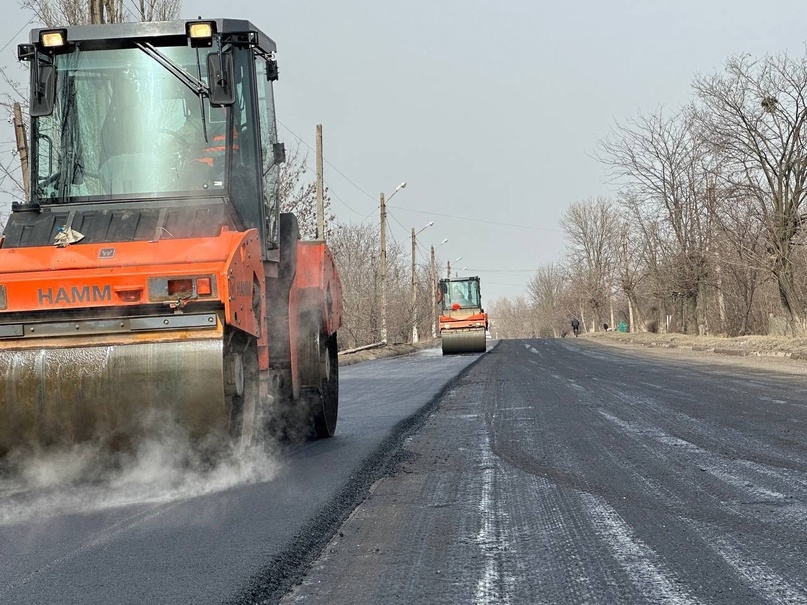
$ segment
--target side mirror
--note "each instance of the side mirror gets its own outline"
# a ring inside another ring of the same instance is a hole
[[[279,77],[279,73],[277,61],[273,59],[266,59],[266,72],[267,80],[271,82],[277,81]]]
[[[276,165],[282,164],[286,162],[285,146],[284,143],[273,143],[273,164]]]
[[[55,66],[51,64],[39,65],[34,64],[34,76],[32,80],[31,88],[29,112],[31,117],[42,117],[52,115],[55,102],[56,70]]]
[[[210,93],[210,103],[215,106],[224,106],[231,105],[235,102],[234,81],[234,74],[235,72],[233,58],[231,53],[224,53],[220,55],[217,53],[210,53],[207,58],[207,64],[208,82]]]

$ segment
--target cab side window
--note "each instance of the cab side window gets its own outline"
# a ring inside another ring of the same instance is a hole
[[[278,141],[272,83],[268,80],[266,61],[262,56],[256,56],[255,64],[258,108],[258,114],[260,122],[260,146],[262,161],[263,191],[268,242],[270,246],[276,246],[278,241],[278,222],[279,214],[278,191],[280,167],[274,163],[273,145]]]

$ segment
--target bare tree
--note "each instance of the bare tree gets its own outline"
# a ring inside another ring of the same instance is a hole
[[[804,284],[797,280],[794,265],[794,248],[803,231],[807,175],[807,140],[804,135],[807,118],[807,57],[791,58],[785,54],[754,60],[747,56],[735,56],[728,60],[722,73],[696,77],[693,85],[700,103],[698,116],[706,136],[726,159],[726,185],[739,191],[753,202],[752,213],[763,228],[768,266],[777,280],[781,303],[788,317],[791,332],[795,335],[804,334],[807,329],[805,310],[807,295]]]
[[[648,233],[636,228],[641,226],[641,222],[633,226],[629,221],[620,219],[618,225],[615,259],[616,261],[615,276],[622,291],[626,297],[628,326],[631,332],[646,331],[643,307],[640,301],[638,288],[647,275],[646,265],[644,261],[645,253],[645,247],[652,241],[647,237]],[[631,204],[623,202],[623,206]]]
[[[676,306],[680,303],[683,331],[706,333],[705,288],[708,276],[709,215],[706,200],[706,183],[709,170],[709,156],[701,138],[694,136],[692,110],[688,108],[669,118],[660,110],[655,114],[639,116],[623,125],[617,125],[609,138],[601,143],[601,161],[611,169],[612,176],[622,187],[623,200],[628,200],[635,219],[646,228],[652,224],[656,229],[655,233],[646,233],[655,239],[654,249],[660,255],[653,266],[666,272],[659,284],[667,284],[667,292],[659,295]]]
[[[129,21],[161,21],[178,19],[181,7],[181,0],[135,0],[128,2],[121,0],[22,0],[21,7],[32,12],[40,23],[47,27],[53,27],[63,25],[78,25],[96,23],[113,23]]]
[[[606,198],[598,197],[571,204],[563,215],[560,222],[566,236],[567,248],[573,280],[578,284],[582,302],[592,311],[592,319],[595,326],[602,325],[606,310],[610,309],[614,277],[613,273],[619,232],[619,222],[617,213],[612,202]]]
[[[528,338],[535,337],[530,319],[532,310],[530,304],[524,296],[519,296],[513,299],[505,298],[496,299],[489,306],[489,313],[491,329],[496,338],[506,339],[511,338]]]
[[[560,265],[552,263],[540,267],[530,280],[527,287],[535,318],[538,335],[544,337],[560,337],[566,330],[572,313],[565,304],[564,295],[568,285],[566,273]]]
[[[333,231],[329,245],[334,254],[342,285],[342,293],[344,304],[344,320],[340,344],[344,349],[381,341],[381,321],[379,265],[379,229],[366,224],[338,225]]]

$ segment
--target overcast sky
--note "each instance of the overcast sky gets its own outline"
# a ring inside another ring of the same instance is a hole
[[[730,54],[804,53],[807,25],[807,4],[802,0],[675,0],[543,2],[539,0],[408,0],[400,3],[377,0],[228,0],[225,13],[221,2],[185,0],[183,16],[247,18],[277,42],[280,79],[275,88],[281,137],[292,146],[298,137],[313,148],[315,124],[323,123],[327,181],[338,221],[378,223],[378,193],[390,195],[403,179],[408,185],[389,203],[390,235],[409,250],[411,229],[435,223],[418,236],[420,263],[428,262],[428,247],[449,239],[437,252],[443,264],[481,277],[484,299],[523,294],[535,268],[561,258],[564,252],[559,220],[568,204],[598,195],[613,195],[600,164],[591,157],[614,123],[664,106],[673,110],[688,101],[693,74],[718,70]],[[17,43],[27,40],[29,13],[13,8],[0,23],[1,63],[12,64]]]

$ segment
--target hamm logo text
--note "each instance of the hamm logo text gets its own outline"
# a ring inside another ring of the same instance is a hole
[[[74,303],[95,302],[112,301],[110,285],[100,286],[94,285],[92,286],[74,286],[69,288],[61,287],[55,291],[51,288],[45,289],[38,289],[38,300],[40,306],[64,303]]]

